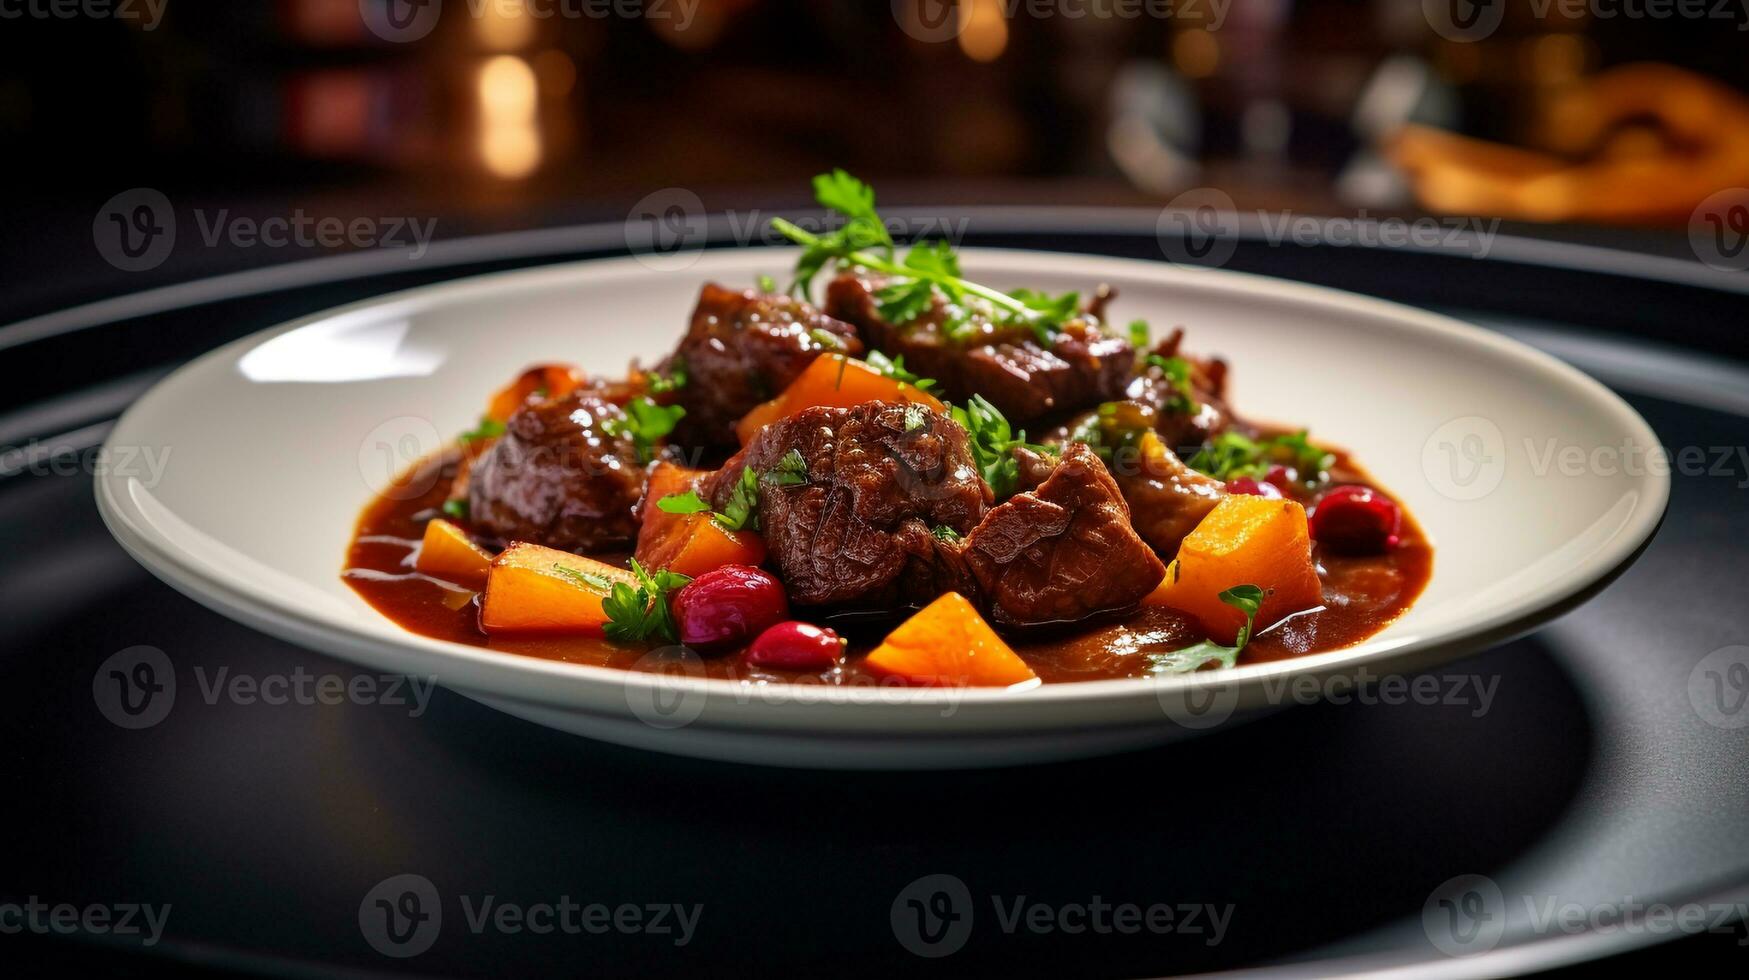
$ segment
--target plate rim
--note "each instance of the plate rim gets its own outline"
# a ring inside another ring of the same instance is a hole
[[[133,478],[101,473],[94,478],[95,497],[104,524],[134,559],[180,592],[245,624],[375,667],[411,657],[421,663],[392,665],[405,673],[415,666],[458,687],[555,707],[589,709],[574,696],[659,688],[761,708],[849,704],[886,706],[872,730],[885,730],[905,710],[921,721],[945,706],[980,705],[979,712],[953,713],[961,722],[932,729],[943,735],[991,728],[966,723],[968,715],[1000,714],[991,720],[1006,728],[1053,704],[1095,708],[1105,722],[1139,721],[1135,711],[1105,714],[1139,701],[1158,722],[1161,691],[1233,690],[1241,708],[1257,704],[1266,681],[1292,676],[1330,677],[1366,664],[1408,671],[1419,670],[1525,633],[1580,604],[1619,575],[1650,542],[1668,507],[1671,477],[1652,468],[1638,476],[1638,494],[1625,525],[1560,588],[1533,602],[1514,603],[1427,643],[1407,636],[1385,646],[1368,644],[1213,673],[1100,680],[1037,686],[1028,690],[824,687],[807,699],[773,699],[755,694],[814,685],[752,685],[730,680],[657,674],[519,656],[413,634],[383,619],[392,630],[365,631],[311,614],[268,593],[243,588],[142,521],[126,490]],[[1252,273],[1125,257],[1019,248],[964,248],[968,262],[984,257],[1024,270],[1100,278],[1115,267],[1133,275],[1177,278],[1230,295],[1274,298],[1393,323],[1393,328],[1473,344],[1525,365],[1607,413],[1615,427],[1651,450],[1662,445],[1648,423],[1620,397],[1586,373],[1524,343],[1432,311],[1343,290]],[[385,293],[316,312],[248,334],[190,360],[158,381],[119,417],[104,446],[139,440],[131,431],[155,397],[201,370],[286,333],[335,317],[400,305],[437,306],[454,297],[511,293],[590,274],[609,280],[642,276],[653,271],[644,256],[585,259],[477,274]],[[684,268],[706,279],[714,266],[734,266],[757,258],[777,266],[793,248],[701,249]],[[759,717],[784,730],[805,720],[783,710]],[[856,712],[873,723],[876,712]]]

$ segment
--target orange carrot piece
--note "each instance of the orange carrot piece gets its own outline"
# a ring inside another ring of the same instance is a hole
[[[484,587],[492,555],[473,542],[462,528],[446,520],[434,519],[427,523],[415,569],[421,573],[479,590]]]
[[[776,398],[753,409],[736,424],[736,433],[744,444],[765,425],[812,407],[851,407],[870,401],[906,402],[920,404],[938,412],[946,412],[945,407],[938,399],[912,385],[884,375],[863,361],[841,355],[822,355],[814,360],[795,381]]]
[[[636,577],[626,569],[531,543],[514,543],[491,562],[481,606],[480,625],[486,633],[600,633],[608,618],[602,603],[616,581],[636,586]]]
[[[1144,605],[1166,605],[1189,613],[1199,620],[1213,641],[1231,645],[1244,622],[1244,613],[1218,599],[1221,592],[1236,585],[1249,584],[1262,588],[1266,595],[1255,621],[1259,631],[1293,614],[1322,605],[1321,584],[1311,557],[1305,510],[1298,502],[1237,494],[1224,498],[1184,540],[1161,585],[1142,601]]]
[[[1008,686],[1038,679],[1035,673],[992,629],[963,595],[948,592],[909,618],[897,628],[864,660],[869,668],[916,684],[934,686]]]
[[[586,380],[583,374],[573,366],[561,364],[543,364],[528,368],[511,383],[498,391],[489,402],[487,416],[499,422],[504,422],[538,392],[543,392],[547,398],[560,398],[582,386]]]

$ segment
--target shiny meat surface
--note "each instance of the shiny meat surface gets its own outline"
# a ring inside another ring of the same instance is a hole
[[[529,403],[511,415],[504,434],[468,470],[469,521],[478,532],[502,542],[527,541],[578,552],[623,546],[636,538],[637,524],[632,513],[644,489],[645,473],[630,438],[607,434],[602,422],[623,417],[621,408],[591,392],[581,391],[559,399]]]
[[[892,356],[903,356],[908,370],[936,380],[947,398],[957,400],[977,392],[999,408],[1012,424],[1020,425],[1047,415],[1070,411],[1121,397],[1130,377],[1135,352],[1127,340],[1105,336],[1091,316],[1070,322],[1047,349],[1024,327],[996,323],[974,313],[965,338],[949,338],[943,325],[949,314],[946,299],[938,294],[930,310],[898,327],[881,318],[874,293],[884,284],[879,278],[844,273],[828,285],[826,312],[857,327],[866,345]]]
[[[1175,555],[1182,540],[1227,495],[1223,483],[1192,469],[1168,448],[1156,452],[1127,457],[1115,464],[1114,479],[1129,507],[1133,528],[1156,552],[1168,558]]]
[[[823,351],[859,355],[863,349],[853,327],[824,314],[807,303],[784,294],[766,294],[753,290],[737,291],[708,283],[702,290],[688,330],[677,349],[656,369],[663,375],[682,369],[688,380],[671,398],[687,410],[673,433],[673,442],[684,447],[731,448],[739,445],[732,425],[752,408],[779,394]]]
[[[758,514],[770,557],[780,571],[792,604],[879,608],[920,603],[960,586],[961,571],[949,546],[936,536],[939,528],[964,536],[977,524],[991,500],[971,458],[965,431],[947,417],[913,406],[872,401],[854,408],[811,408],[767,426],[699,490],[719,511],[727,506],[745,467],[760,475]],[[805,465],[800,482],[781,484],[772,471],[794,450]]]
[[[1082,443],[1071,444],[1051,474],[1036,490],[1019,494],[991,510],[964,542],[962,558],[992,619],[999,624],[1022,626],[1074,621],[1100,612],[1129,609],[1160,583],[1165,566],[1130,526],[1130,515],[1117,486],[1096,454]]]

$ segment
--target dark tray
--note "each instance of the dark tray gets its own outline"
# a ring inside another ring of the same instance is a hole
[[[0,464],[0,727],[9,749],[0,925],[8,902],[171,906],[157,944],[92,928],[0,935],[0,959],[127,971],[177,964],[294,973],[889,974],[901,971],[1141,975],[1289,964],[1308,971],[1437,963],[1457,974],[1521,973],[1682,937],[1656,920],[1607,929],[1623,904],[1702,903],[1710,916],[1684,949],[1736,954],[1745,926],[1715,911],[1749,900],[1749,726],[1749,708],[1707,706],[1704,657],[1749,638],[1749,522],[1742,457],[1723,475],[1676,475],[1666,523],[1637,565],[1590,604],[1534,635],[1441,670],[1442,692],[1468,677],[1467,693],[1435,703],[1315,704],[1205,739],[1099,760],[995,771],[889,774],[780,771],[670,758],[559,735],[438,690],[420,716],[393,705],[208,702],[203,685],[224,669],[232,676],[356,675],[348,664],[265,637],[199,607],[150,577],[114,545],[94,512],[88,467],[109,419],[175,362],[227,339],[341,302],[451,275],[615,251],[624,238],[617,225],[450,244],[411,272],[362,255],[76,310],[0,336],[21,384],[0,424],[0,446],[25,447]],[[1449,252],[1278,246],[1244,239],[1226,266],[1316,281],[1444,309],[1551,349],[1621,390],[1672,448],[1742,446],[1749,370],[1718,351],[1741,352],[1742,282],[1689,264],[1526,241],[1500,241],[1485,262]],[[646,932],[472,932],[463,903],[702,905],[690,943]],[[1159,257],[1152,214],[1116,213],[1044,216],[985,213],[969,243]],[[93,695],[107,657],[144,644],[173,660],[180,692],[167,719],[138,731],[110,723]],[[1076,905],[1230,907],[1225,932],[1109,932],[1005,927],[997,910],[1022,898],[1076,924]],[[373,887],[403,873],[424,876],[440,896],[442,926],[419,956],[385,957]],[[931,874],[958,878],[970,902],[969,933],[948,932],[949,957],[913,956],[921,908],[955,911],[912,883]],[[1475,955],[1450,959],[1451,923],[1480,925]],[[1457,921],[1439,889],[1458,875],[1486,875],[1473,898],[1456,894]],[[1558,917],[1571,909],[1607,928],[1573,931]]]

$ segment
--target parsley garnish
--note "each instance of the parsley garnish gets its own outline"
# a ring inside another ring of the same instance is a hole
[[[871,350],[866,354],[865,363],[882,375],[911,386],[921,391],[926,391],[936,384],[934,379],[922,378],[905,368],[903,354],[890,359],[880,351]]]
[[[904,429],[908,432],[921,428],[926,425],[928,410],[919,404],[908,404],[905,410],[904,421]]]
[[[826,350],[837,351],[844,351],[848,346],[843,339],[829,331],[817,327],[808,330],[808,336]]]
[[[640,397],[626,403],[623,417],[603,419],[601,429],[610,435],[630,437],[635,446],[640,460],[647,463],[653,458],[656,445],[671,432],[676,424],[686,413],[682,406],[661,406],[648,397]]]
[[[704,500],[693,490],[666,495],[656,501],[657,507],[665,513],[686,515],[708,511],[710,507],[708,502]]]
[[[685,387],[688,379],[685,362],[677,356],[671,363],[667,375],[651,372],[648,376],[647,386],[650,393],[657,394],[670,392]]]
[[[713,518],[727,530],[737,531],[750,527],[758,531],[757,509],[759,488],[757,474],[749,467],[743,467],[741,477],[731,492],[730,497],[722,512],[713,514]]]
[[[798,449],[792,448],[768,471],[767,476],[776,484],[782,486],[801,484],[807,482],[808,477],[806,461]]]
[[[459,438],[464,443],[471,443],[502,435],[506,430],[505,424],[489,416],[481,416],[475,428],[462,433]]]
[[[955,530],[951,527],[944,525],[936,525],[931,530],[932,535],[938,540],[946,542],[952,542],[960,540],[962,536]]]
[[[910,249],[903,262],[896,261],[892,237],[874,207],[873,189],[841,169],[814,177],[813,184],[817,203],[846,217],[845,224],[829,234],[815,235],[780,217],[772,220],[772,228],[804,248],[797,263],[792,291],[806,295],[813,279],[830,261],[857,266],[895,278],[876,293],[876,300],[883,317],[898,325],[927,311],[938,289],[957,305],[973,299],[989,305],[1000,320],[1029,327],[1048,345],[1053,332],[1076,313],[1078,298],[1074,294],[1052,297],[1030,291],[1008,294],[963,278],[953,249],[947,242],[921,243]],[[951,321],[947,329],[951,337],[956,334]]]
[[[1008,422],[998,409],[980,395],[973,395],[964,406],[951,406],[952,418],[968,431],[971,452],[983,478],[999,499],[1013,494],[1019,484],[1019,468],[1012,451],[1019,447],[1046,449],[1026,442],[1024,431],[1014,434]]]
[[[769,275],[762,274],[757,277],[757,285],[759,290],[763,293],[770,294],[778,292],[778,285],[775,279]]]
[[[1219,600],[1238,609],[1245,614],[1246,620],[1236,637],[1236,644],[1230,647],[1206,641],[1168,653],[1155,663],[1155,671],[1161,673],[1181,673],[1194,671],[1209,663],[1218,663],[1223,670],[1235,666],[1237,657],[1248,643],[1254,628],[1255,619],[1265,595],[1261,588],[1249,584],[1235,586],[1220,593]]]
[[[639,584],[635,587],[625,582],[614,582],[601,604],[609,619],[604,625],[604,632],[609,639],[619,642],[678,642],[678,634],[667,595],[692,581],[689,576],[665,570],[649,573],[634,558],[629,565]],[[576,573],[581,578],[600,578]]]
[[[1188,361],[1179,356],[1165,357],[1150,353],[1146,358],[1146,364],[1160,368],[1172,385],[1174,393],[1163,406],[1166,411],[1181,414],[1197,414],[1201,407],[1196,400],[1190,378],[1191,367]]]
[[[1152,416],[1144,406],[1132,401],[1104,402],[1081,420],[1068,435],[1066,441],[1084,443],[1109,463],[1118,449],[1133,449],[1143,434],[1152,430]]]
[[[1325,450],[1308,442],[1306,430],[1295,433],[1255,440],[1234,432],[1224,432],[1214,438],[1187,461],[1190,467],[1218,479],[1229,480],[1245,476],[1260,479],[1266,476],[1271,466],[1280,463],[1293,465],[1300,480],[1310,485],[1320,482],[1335,458]]]
[[[1131,321],[1128,326],[1128,337],[1133,348],[1139,352],[1146,349],[1150,340],[1150,326],[1145,320],[1137,319]]]
[[[441,507],[442,513],[448,517],[459,520],[467,520],[470,514],[469,501],[463,498],[452,498],[444,501]]]

